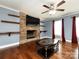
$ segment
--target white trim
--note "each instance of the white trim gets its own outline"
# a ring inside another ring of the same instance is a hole
[[[17,12],[19,12],[19,10],[16,10],[12,8],[8,7],[4,5],[0,5],[0,7],[4,8]]]
[[[42,37],[40,37],[40,39],[47,38],[51,38],[53,37],[44,36]]]
[[[19,45],[19,42],[15,43],[14,43],[6,45],[0,46],[0,49],[6,48],[14,46]]]
[[[71,40],[66,40],[67,42],[71,42]]]

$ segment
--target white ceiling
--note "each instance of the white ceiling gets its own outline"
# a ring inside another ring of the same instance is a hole
[[[79,3],[79,0],[64,0],[67,2],[65,3],[59,7],[57,8],[62,8],[66,10],[63,12],[57,11],[56,14],[52,15],[47,14],[49,13],[41,14],[41,13],[47,10],[49,10],[44,7],[41,5],[47,4],[45,5],[49,5],[49,4],[54,2],[56,4],[62,0],[0,0],[0,5],[4,5],[5,6],[16,10],[25,12],[25,13],[30,15],[33,16],[43,19],[50,18],[54,19],[57,18],[62,17],[60,16],[64,15],[74,12],[79,11],[79,5],[78,7]]]

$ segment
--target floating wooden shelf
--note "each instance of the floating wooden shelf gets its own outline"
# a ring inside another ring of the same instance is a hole
[[[40,25],[40,27],[46,27],[44,25]]]
[[[17,24],[21,24],[18,22],[9,21],[1,20],[1,21],[1,22],[8,23]]]
[[[40,23],[46,23],[44,21],[40,21]]]
[[[11,14],[7,14],[10,16],[20,18],[20,16]]]
[[[11,34],[19,34],[21,32],[2,32],[4,33],[0,33],[0,35],[7,35],[7,33],[10,37]]]
[[[43,32],[47,32],[47,30],[43,30],[45,31],[40,31],[40,33]]]

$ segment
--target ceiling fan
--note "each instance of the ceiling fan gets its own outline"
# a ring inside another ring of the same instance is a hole
[[[57,5],[53,4],[50,4],[50,6],[44,5],[42,6],[44,7],[48,9],[50,9],[41,13],[42,14],[43,14],[47,12],[51,12],[55,13],[57,11],[64,11],[66,9],[57,9],[57,7],[58,7],[65,3],[65,1],[64,0],[60,1]]]

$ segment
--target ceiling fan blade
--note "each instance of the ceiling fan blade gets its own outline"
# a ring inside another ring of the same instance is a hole
[[[43,14],[47,12],[49,12],[49,10],[43,12],[40,14]]]
[[[55,9],[58,11],[64,11],[66,9]]]
[[[61,6],[64,2],[65,4],[65,1],[63,0],[57,4],[57,7]]]
[[[50,7],[46,5],[43,5],[43,7],[50,9]]]

